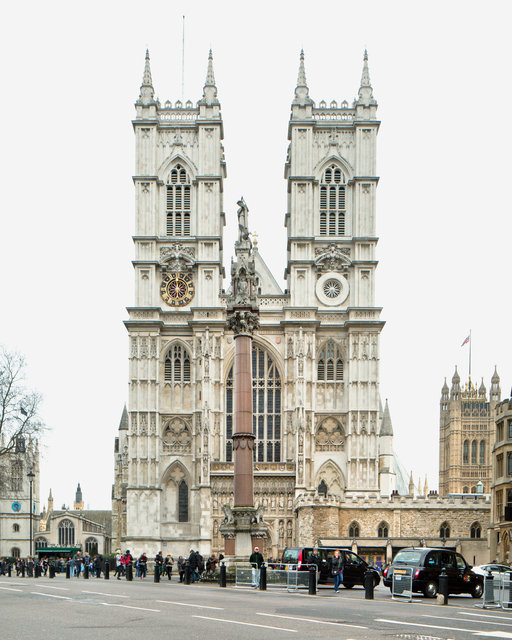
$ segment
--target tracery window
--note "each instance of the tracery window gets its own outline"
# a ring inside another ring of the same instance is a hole
[[[445,538],[445,539],[450,537],[450,528],[448,523],[446,522],[445,522],[441,524],[439,537],[441,538]]]
[[[86,539],[85,544],[85,551],[90,554],[93,553],[97,553],[98,551],[98,543],[97,539],[93,537],[90,537]]]
[[[187,522],[189,519],[189,505],[188,486],[185,480],[182,480],[179,485],[178,490],[178,522]]]
[[[469,441],[465,440],[463,444],[463,464],[468,464],[469,462]]]
[[[317,377],[318,381],[343,381],[343,360],[338,346],[333,342],[328,342],[322,349],[319,356],[317,367]]]
[[[252,352],[252,380],[253,402],[253,432],[255,436],[254,449],[254,460],[258,462],[281,462],[281,378],[276,365],[269,353],[261,346],[253,343]],[[232,461],[233,456],[232,439],[234,425],[233,380],[233,366],[228,373],[226,384],[226,461]]]
[[[470,537],[474,539],[480,539],[481,537],[481,528],[480,523],[476,522],[471,525],[470,532]]]
[[[75,539],[75,528],[71,520],[65,519],[60,522],[58,526],[58,532],[59,546],[68,547],[74,545]]]
[[[14,558],[20,558],[20,553],[21,555],[20,549],[16,547],[13,547],[11,550],[11,557]]]
[[[481,439],[479,450],[479,464],[484,466],[485,462],[485,441]]]
[[[378,527],[378,531],[377,531],[379,539],[380,538],[386,538],[388,537],[389,529],[389,525],[385,522],[381,522]]]
[[[48,547],[48,542],[46,538],[44,537],[37,537],[35,541],[35,546],[36,550],[41,548],[45,548]]]
[[[190,180],[185,169],[179,164],[172,169],[166,194],[166,236],[190,236],[191,199],[191,193]]]
[[[476,464],[477,462],[477,443],[475,439],[471,444],[471,464]]]
[[[20,460],[13,460],[11,467],[11,491],[18,492],[22,490],[23,482],[23,462]]]
[[[169,350],[165,358],[164,369],[164,378],[165,382],[181,383],[186,382],[190,382],[191,374],[191,367],[190,356],[187,350],[180,344],[175,344]]]
[[[352,522],[349,527],[349,537],[351,538],[355,538],[359,537],[360,533],[360,528],[358,523],[356,522]]]
[[[340,168],[333,164],[325,170],[321,180],[320,189],[320,235],[327,236],[340,236],[345,235],[345,220],[346,208],[345,204],[346,192],[346,188],[344,184],[344,175]]]
[[[327,486],[324,479],[322,479],[318,487],[318,494],[320,495],[327,496],[328,487]]]

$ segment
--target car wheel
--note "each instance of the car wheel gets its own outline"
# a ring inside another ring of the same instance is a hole
[[[434,581],[429,581],[424,588],[424,593],[425,597],[429,598],[433,598],[437,596],[438,590],[438,586],[436,582]]]
[[[380,578],[376,576],[374,578],[374,583],[373,585],[375,589],[379,584],[380,582]]]
[[[473,598],[481,598],[483,593],[483,584],[482,582],[478,582],[473,585],[470,593]]]

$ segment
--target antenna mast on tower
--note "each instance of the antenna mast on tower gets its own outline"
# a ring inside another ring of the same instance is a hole
[[[184,66],[185,44],[185,15],[183,15],[182,18],[182,102],[184,105]]]

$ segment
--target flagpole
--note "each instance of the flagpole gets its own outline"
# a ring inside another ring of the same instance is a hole
[[[469,341],[469,378],[471,378],[471,341],[472,343],[471,336],[471,330],[470,328]]]

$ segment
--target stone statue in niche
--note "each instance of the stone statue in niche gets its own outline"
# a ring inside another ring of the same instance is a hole
[[[239,242],[244,242],[249,241],[248,214],[248,208],[242,196],[241,198],[237,203],[239,207],[237,213],[238,217],[239,235]]]

